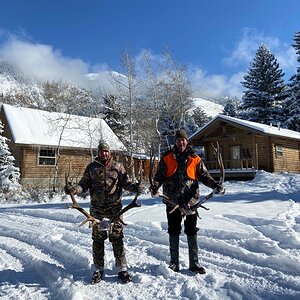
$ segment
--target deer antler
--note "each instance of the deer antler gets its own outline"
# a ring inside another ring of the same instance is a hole
[[[86,218],[86,220],[85,220],[79,224],[79,227],[83,226],[85,223],[90,222],[89,225],[90,228],[94,226],[99,224],[100,222],[101,221],[97,219],[92,216],[84,209],[80,206],[79,205],[75,199],[74,195],[70,192],[70,196],[72,201],[72,205],[67,205],[68,208],[71,208],[76,209],[82,213]],[[68,184],[68,177],[67,173],[65,177],[66,185]]]

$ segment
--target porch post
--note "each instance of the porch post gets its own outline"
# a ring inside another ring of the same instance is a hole
[[[254,153],[255,165],[256,170],[258,170],[258,150],[256,142],[255,136],[253,133],[253,140],[252,138],[253,142],[253,149]]]

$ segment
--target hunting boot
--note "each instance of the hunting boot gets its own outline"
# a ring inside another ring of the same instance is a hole
[[[206,273],[205,269],[201,266],[200,265],[198,259],[198,250],[197,239],[197,235],[193,235],[195,236],[187,236],[188,245],[189,255],[189,269],[193,272],[201,274],[205,274]]]
[[[126,271],[122,271],[118,273],[118,278],[121,279],[121,280],[123,283],[127,283],[132,281],[132,278],[130,274]]]
[[[169,235],[169,239],[170,253],[171,260],[170,263],[169,268],[175,272],[178,272],[179,270],[179,235]]]
[[[91,280],[92,284],[94,284],[98,283],[102,280],[103,276],[103,271],[97,270],[95,270],[92,276],[92,282]]]

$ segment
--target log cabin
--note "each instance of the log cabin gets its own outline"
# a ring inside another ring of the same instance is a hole
[[[103,119],[85,117],[67,114],[20,107],[16,107],[6,104],[2,104],[0,112],[0,119],[4,126],[4,131],[3,135],[9,139],[8,146],[15,159],[15,165],[20,168],[21,180],[21,184],[27,188],[47,188],[55,190],[65,185],[65,175],[69,175],[69,180],[75,183],[81,178],[85,168],[91,161],[96,154],[99,140],[104,140],[108,142],[115,157],[120,160],[126,160],[126,148]]]
[[[212,144],[218,142],[221,150],[227,179],[253,179],[259,170],[275,173],[285,172],[300,173],[300,133],[272,125],[267,125],[231,117],[219,114],[196,132],[189,137],[189,142],[204,159],[206,167],[214,177],[218,177],[218,172]]]

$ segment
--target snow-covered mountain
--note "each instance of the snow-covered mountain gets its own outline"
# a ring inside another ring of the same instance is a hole
[[[17,68],[5,62],[0,61],[0,97],[7,98],[13,98],[16,96],[21,99],[20,95],[26,98],[26,103],[35,103],[40,109],[39,104],[43,103],[42,83],[41,82],[28,77],[20,72]],[[116,72],[110,72],[106,72],[86,74],[85,79],[88,79],[89,84],[84,84],[86,89],[91,91],[100,90],[104,93],[108,93],[113,91],[112,81],[112,76],[116,77],[121,80],[125,76]],[[214,102],[200,98],[193,98],[194,106],[190,111],[191,112],[198,107],[201,107],[208,117],[213,117],[215,116],[223,111],[223,106]],[[27,106],[25,102],[23,106]],[[19,103],[17,104],[21,105],[23,104]],[[78,87],[79,89],[83,87]]]
[[[208,117],[214,117],[222,112],[224,108],[221,104],[218,104],[214,102],[200,98],[193,98],[194,106],[193,110],[198,107],[201,107]]]

